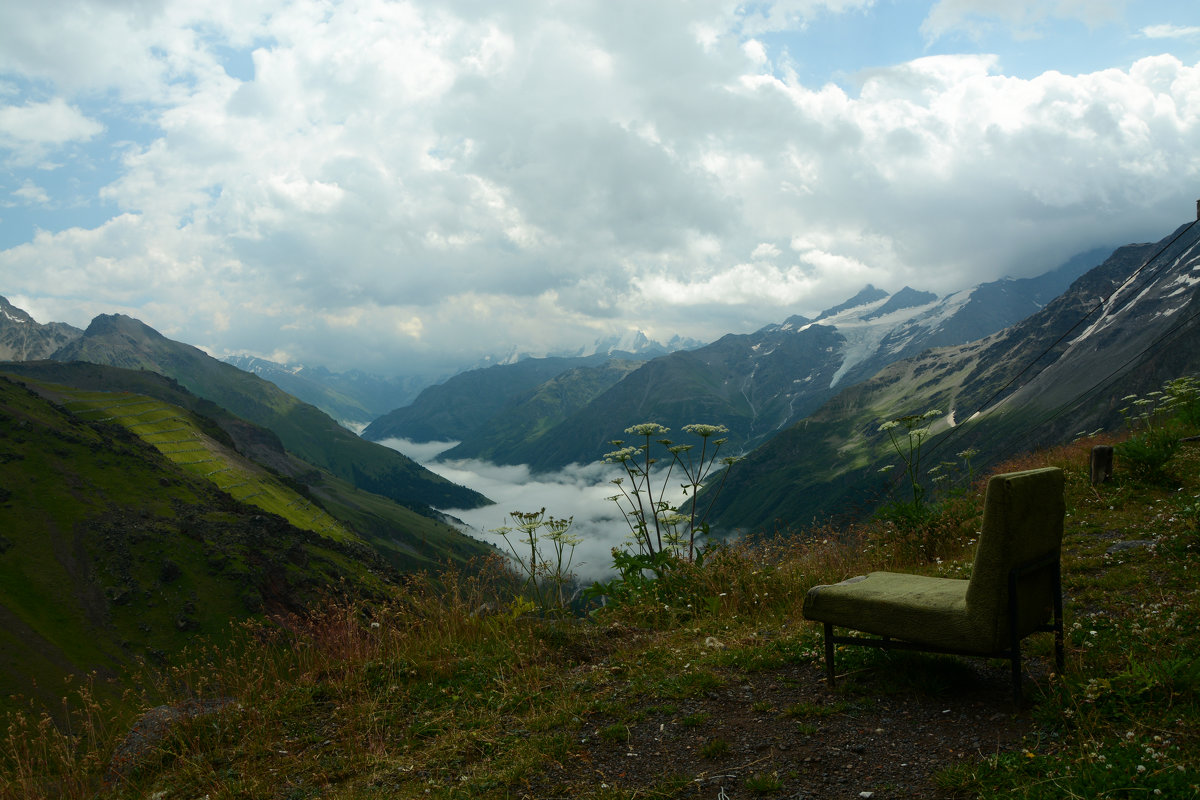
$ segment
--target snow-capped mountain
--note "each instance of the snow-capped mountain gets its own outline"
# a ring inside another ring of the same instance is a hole
[[[471,369],[484,369],[494,366],[511,365],[529,359],[588,358],[598,356],[645,359],[665,355],[678,350],[694,349],[703,346],[704,342],[675,334],[665,343],[651,339],[642,331],[637,329],[598,338],[591,345],[568,349],[562,349],[541,353],[536,353],[514,346],[505,351],[489,354],[474,364]]]
[[[931,350],[897,361],[859,383],[840,382],[841,390],[802,421],[773,436],[734,470],[713,511],[715,524],[731,528],[753,528],[780,519],[804,519],[854,507],[866,511],[886,497],[891,486],[878,470],[896,456],[878,425],[888,419],[938,408],[942,412],[922,453],[933,463],[971,449],[976,470],[1013,454],[1066,442],[1079,433],[1120,427],[1129,394],[1144,395],[1171,379],[1196,374],[1200,365],[1200,223],[1194,221],[1157,243],[1131,244],[1118,249],[1027,318],[983,338]],[[943,332],[981,310],[978,290],[964,306],[941,323]],[[1011,285],[989,288],[996,303],[1011,295],[994,293]]]
[[[797,315],[749,334],[729,334],[711,344],[654,358],[606,387],[596,380],[597,395],[562,419],[540,419],[516,393],[482,419],[476,413],[471,429],[442,425],[438,430],[439,437],[463,442],[455,452],[483,453],[501,463],[529,463],[535,470],[550,471],[574,462],[594,462],[628,425],[652,420],[676,430],[689,423],[720,423],[729,427],[730,447],[747,451],[817,408],[844,387],[864,379],[890,363],[932,347],[977,339],[1023,319],[1065,288],[1083,270],[1097,262],[1075,261],[1037,279],[1002,279],[943,297],[905,287],[892,294],[869,285],[855,296],[811,319]],[[448,381],[435,407],[442,418],[448,409],[470,406],[467,397],[456,399]],[[527,390],[528,403],[543,402],[548,392]],[[472,396],[502,394],[471,384]],[[363,433],[370,438],[384,435],[378,424]],[[476,379],[487,383],[490,371],[483,370]],[[406,432],[410,438],[419,431],[411,424]],[[491,439],[503,436],[503,448]]]

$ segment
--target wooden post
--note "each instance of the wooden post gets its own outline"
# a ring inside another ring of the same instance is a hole
[[[1106,482],[1111,478],[1113,470],[1113,446],[1098,445],[1093,447],[1091,454],[1090,471],[1092,486]]]

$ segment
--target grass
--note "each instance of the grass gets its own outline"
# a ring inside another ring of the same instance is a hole
[[[972,538],[957,522],[897,545],[895,527],[866,523],[728,546],[671,584],[677,593],[571,620],[531,618],[512,602],[511,585],[499,568],[413,577],[384,600],[332,599],[318,609],[236,626],[227,645],[197,649],[147,674],[134,701],[142,707],[207,702],[203,712],[181,718],[142,752],[121,755],[119,775],[107,771],[129,726],[114,703],[95,699],[85,680],[67,693],[71,728],[56,727],[36,705],[10,713],[0,741],[0,798],[267,797],[506,797],[526,793],[593,798],[686,797],[690,781],[667,762],[652,785],[604,784],[584,779],[589,747],[640,754],[645,722],[688,730],[702,759],[721,758],[731,746],[719,736],[718,719],[690,709],[688,703],[736,689],[740,674],[790,665],[821,669],[820,631],[799,618],[799,602],[809,587],[873,569],[895,568],[966,577]],[[943,788],[965,797],[1196,797],[1200,795],[1200,530],[1194,507],[1200,494],[1200,444],[1184,445],[1168,465],[1171,480],[1147,482],[1119,469],[1112,483],[1093,488],[1087,479],[1088,440],[1002,464],[1000,472],[1053,464],[1065,469],[1068,512],[1063,555],[1069,654],[1064,675],[1040,674],[1030,692],[1034,730],[1018,748],[946,767],[936,778]],[[827,704],[755,705],[808,733],[832,716],[853,714],[860,693],[932,692],[965,679],[961,661],[920,656],[922,669],[906,669],[894,657],[854,648],[838,658],[857,674]],[[747,796],[772,796],[786,783],[769,770],[738,778]],[[1049,646],[1037,637],[1030,641],[1031,659],[1050,660]]]
[[[236,499],[283,517],[298,528],[312,531],[335,541],[361,541],[359,537],[309,499],[300,495],[260,467],[206,434],[195,417],[184,409],[163,401],[135,394],[62,389],[66,408],[83,419],[112,422],[121,425],[153,446],[169,459],[187,471],[210,482]]]

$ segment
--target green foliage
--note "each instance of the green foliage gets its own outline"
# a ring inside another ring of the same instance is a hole
[[[613,566],[618,575],[611,580],[598,582],[584,592],[586,597],[613,605],[644,608],[657,617],[660,609],[670,618],[689,618],[706,606],[714,605],[718,598],[698,587],[710,546],[700,544],[710,531],[706,518],[736,458],[718,455],[726,440],[712,438],[728,430],[723,426],[702,424],[686,425],[682,430],[701,439],[698,456],[692,444],[677,444],[661,436],[669,430],[653,422],[627,427],[626,434],[641,437],[641,443],[626,447],[620,439],[611,443],[621,449],[605,454],[604,462],[622,466],[626,476],[611,480],[620,492],[610,498],[620,507],[631,534],[632,550],[612,549]],[[720,464],[723,468],[720,482],[712,490],[706,508],[701,510],[696,494]],[[681,498],[690,500],[682,510],[669,492],[673,475],[679,474]],[[671,459],[667,467],[655,469],[654,443],[661,447]]]
[[[1129,404],[1120,410],[1131,436],[1116,446],[1116,452],[1122,462],[1137,478],[1169,484],[1175,480],[1167,467],[1181,447],[1182,431],[1200,426],[1200,381],[1192,377],[1183,377],[1166,382],[1162,390],[1154,391],[1141,398],[1133,394],[1122,399]]]
[[[965,497],[975,479],[971,460],[979,453],[974,449],[967,449],[957,454],[961,462],[942,461],[921,477],[922,449],[930,434],[929,423],[942,414],[936,408],[923,413],[901,416],[879,426],[879,431],[887,433],[890,445],[904,466],[904,474],[909,487],[909,497],[886,503],[874,515],[886,525],[873,538],[871,545],[905,562],[939,560],[958,550],[971,535],[978,514],[974,504]],[[935,498],[923,482],[926,478],[939,491]],[[894,468],[890,466],[881,470],[886,472]]]
[[[977,523],[980,518],[979,506],[972,497],[955,496],[933,503],[894,503],[882,507],[875,516],[883,525],[873,530],[867,545],[887,558],[903,563],[924,563],[937,562],[951,556],[974,542]]]
[[[773,773],[755,773],[745,779],[743,784],[748,791],[761,795],[778,793],[783,788],[784,784],[777,772]]]
[[[537,512],[509,512],[515,528],[506,526],[491,531],[502,536],[524,580],[523,589],[543,611],[564,612],[569,604],[564,589],[572,580],[571,564],[575,547],[583,540],[569,532],[574,518],[560,519],[547,515],[543,507]],[[509,536],[521,536],[514,542]]]
[[[921,467],[922,445],[930,434],[930,423],[942,413],[939,409],[931,409],[921,414],[903,415],[880,425],[878,431],[886,433],[892,448],[901,460],[911,490],[911,499],[908,504],[918,511],[923,504],[926,491],[922,483]]]
[[[630,737],[629,729],[627,725],[616,723],[600,729],[599,736],[606,741],[614,743],[623,743],[628,741]]]

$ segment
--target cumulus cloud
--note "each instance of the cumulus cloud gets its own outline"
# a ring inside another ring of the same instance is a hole
[[[8,161],[23,164],[35,163],[57,148],[71,142],[85,142],[103,131],[103,125],[88,117],[77,108],[71,106],[62,98],[53,98],[42,102],[27,102],[20,105],[0,105],[0,151],[7,150],[10,154]]]
[[[991,53],[931,55],[858,72],[851,81],[805,85],[789,68],[775,37],[799,34],[835,14],[871,15],[871,2],[803,0],[759,4],[582,2],[514,7],[463,0],[443,3],[352,0],[341,4],[151,0],[130,4],[62,0],[55,4],[8,4],[0,13],[0,74],[17,89],[0,95],[0,144],[13,164],[53,154],[71,168],[67,145],[106,146],[114,174],[95,200],[118,210],[102,223],[49,225],[0,254],[2,287],[79,326],[99,311],[121,311],[211,351],[285,352],[296,361],[383,371],[443,373],[499,350],[568,351],[635,327],[664,340],[677,333],[705,340],[833,306],[869,282],[894,290],[905,284],[944,293],[1001,275],[1042,272],[1081,250],[1166,232],[1189,210],[1198,170],[1193,144],[1200,135],[1200,67],[1163,54],[1096,72],[1012,77]],[[1101,25],[1121,4],[1099,2],[991,3],[942,0],[926,16],[927,35],[941,36],[983,20],[1024,28],[1067,17]],[[47,183],[14,171],[8,193],[49,206],[57,199]]]

